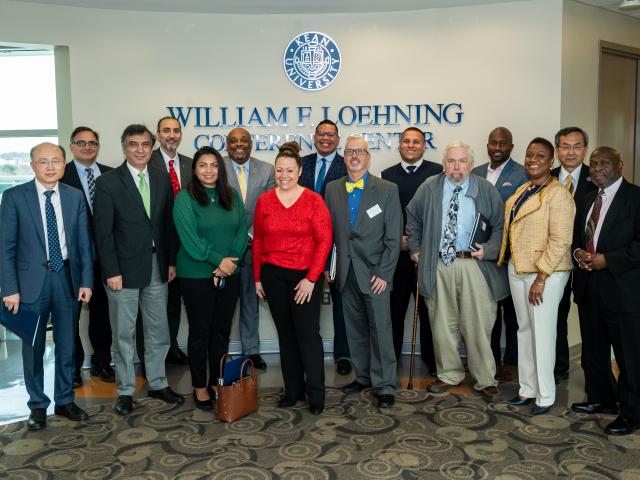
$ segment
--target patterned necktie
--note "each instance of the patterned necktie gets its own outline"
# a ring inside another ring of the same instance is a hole
[[[138,172],[139,181],[138,188],[142,198],[144,207],[147,214],[150,219],[150,194],[148,186],[144,172]]]
[[[449,265],[455,260],[456,254],[457,222],[459,203],[458,197],[462,187],[458,186],[453,189],[453,194],[449,203],[446,220],[444,235],[440,251],[440,253],[442,260],[445,265]]]
[[[326,172],[326,160],[325,158],[321,158],[322,165],[321,166],[316,182],[315,187],[315,191],[319,193],[321,191],[323,183],[325,178]]]
[[[572,176],[570,175],[568,175],[566,180],[565,185],[571,194],[573,195],[575,188],[575,187]]]
[[[238,172],[238,181],[240,189],[241,194],[243,201],[246,201],[247,185],[246,174],[245,176],[244,166],[240,166]]]
[[[179,192],[181,188],[179,179],[178,178],[177,173],[174,167],[174,160],[169,160],[168,165],[169,163],[169,171],[170,179],[173,191],[174,196],[174,200],[175,198]]]
[[[63,267],[63,260],[58,233],[58,229],[55,211],[51,198],[55,192],[52,189],[43,193],[46,197],[45,204],[45,210],[47,229],[47,238],[49,253],[49,268],[55,272],[61,271]]]
[[[416,168],[416,166],[414,165],[409,165],[411,166],[407,166],[406,170],[407,170],[409,175],[413,174]]]
[[[347,181],[346,182],[345,184],[347,193],[351,193],[354,189],[358,189],[363,190],[364,188],[364,182],[362,178],[361,179],[355,182],[351,182]]]
[[[595,231],[598,224],[600,214],[602,205],[602,199],[604,192],[601,188],[594,202],[592,210],[591,215],[587,223],[586,232],[587,250],[592,254],[596,253],[594,241]]]
[[[87,178],[88,189],[89,193],[91,210],[93,211],[95,192],[95,179],[92,168],[85,168],[85,170]]]

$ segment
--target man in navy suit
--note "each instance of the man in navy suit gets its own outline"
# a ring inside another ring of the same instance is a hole
[[[101,164],[96,161],[100,148],[98,133],[86,126],[80,126],[73,131],[70,141],[70,149],[74,159],[67,164],[61,182],[81,190],[84,195],[89,223],[93,228],[93,201],[95,193],[95,181],[102,174],[112,169],[111,167]],[[88,331],[93,353],[91,359],[91,375],[95,376],[106,382],[115,382],[115,373],[110,364],[111,360],[111,330],[108,311],[108,303],[102,280],[102,274],[95,253],[93,257],[94,285],[93,294],[89,303],[89,326]],[[84,359],[84,353],[79,334],[76,334],[76,348],[74,382],[74,388],[82,386],[82,380],[80,372]],[[80,309],[78,309],[78,320],[80,315]]]
[[[4,305],[14,314],[24,307],[41,315],[33,347],[23,342],[22,350],[25,385],[29,396],[28,406],[32,410],[27,425],[30,430],[40,430],[46,426],[46,410],[51,401],[44,392],[43,358],[45,347],[46,326],[50,315],[55,345],[55,384],[54,389],[55,413],[76,421],[86,419],[89,415],[75,404],[72,383],[74,371],[74,352],[78,301],[88,302],[92,296],[93,278],[92,261],[93,255],[85,201],[81,192],[60,182],[65,166],[65,154],[62,148],[48,142],[36,146],[30,151],[31,163],[36,179],[3,192],[0,219],[0,288]]]
[[[490,162],[475,168],[472,173],[485,178],[497,188],[504,203],[516,190],[520,186],[528,180],[524,167],[510,157],[513,147],[512,134],[506,127],[497,127],[490,132],[487,145],[487,150]],[[491,334],[491,347],[496,363],[496,379],[502,382],[508,382],[516,379],[518,372],[518,358],[517,339],[518,323],[511,295],[498,302],[497,318]],[[503,356],[501,350],[502,323],[505,325],[505,350]]]
[[[316,152],[302,158],[302,172],[299,179],[299,184],[324,196],[327,183],[346,176],[347,172],[343,157],[336,152],[340,139],[337,125],[333,121],[326,119],[317,124],[314,136],[314,144]],[[330,281],[329,285],[333,309],[334,339],[334,348],[333,355],[336,362],[336,372],[342,375],[348,375],[351,371],[350,354],[345,326],[341,295],[334,283]]]

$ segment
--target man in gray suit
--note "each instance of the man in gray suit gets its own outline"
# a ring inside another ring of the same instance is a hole
[[[355,393],[374,386],[379,408],[389,408],[395,403],[394,395],[397,381],[390,308],[390,294],[394,272],[399,255],[403,224],[402,212],[397,185],[368,173],[370,158],[367,140],[358,136],[350,136],[346,141],[344,155],[348,176],[331,182],[326,187],[325,200],[331,215],[337,254],[337,266],[336,281],[343,300],[345,323],[352,361],[356,374],[356,380],[341,389],[346,393]]]
[[[490,162],[473,169],[472,173],[486,179],[495,186],[504,202],[514,193],[517,188],[528,180],[524,167],[510,158],[513,147],[512,134],[506,127],[497,127],[491,131],[488,138],[487,149]],[[517,333],[518,327],[515,309],[510,295],[498,303],[498,311],[491,337],[491,347],[496,363],[496,379],[503,383],[515,380],[518,374]],[[505,350],[503,356],[501,350],[502,323],[505,325]]]
[[[192,172],[192,159],[177,152],[182,138],[182,130],[179,121],[172,117],[167,116],[160,119],[157,124],[156,139],[161,146],[152,153],[149,163],[150,167],[157,168],[168,173],[170,178],[174,199],[182,188],[186,187],[191,180]],[[171,344],[166,359],[167,363],[183,365],[188,364],[188,358],[179,347],[177,340],[181,317],[181,294],[178,279],[169,281],[168,289],[167,316],[168,320],[170,340]],[[138,346],[143,345],[139,341]]]
[[[251,358],[256,368],[265,369],[267,365],[260,355],[258,305],[258,298],[256,294],[253,273],[252,251],[251,247],[253,236],[253,220],[256,203],[260,195],[275,186],[274,167],[270,164],[251,157],[252,145],[251,136],[248,131],[242,128],[236,128],[230,131],[226,139],[226,145],[228,156],[224,158],[225,167],[231,184],[241,195],[244,202],[248,231],[248,245],[241,264],[240,273],[240,300],[239,327],[243,353]]]
[[[407,231],[411,256],[418,265],[418,279],[420,292],[426,299],[433,336],[438,380],[427,387],[433,393],[445,393],[449,387],[459,385],[465,377],[465,370],[458,353],[459,340],[464,337],[469,357],[469,369],[476,382],[474,388],[481,392],[486,401],[496,400],[499,394],[495,377],[495,364],[490,345],[490,333],[496,318],[497,302],[509,294],[506,271],[496,265],[502,238],[504,206],[498,191],[488,181],[470,173],[473,166],[473,152],[469,146],[460,141],[447,145],[443,158],[444,173],[432,177],[420,186],[407,208]],[[477,213],[485,217],[492,231],[487,242],[474,244],[475,249],[471,249],[472,233]]]

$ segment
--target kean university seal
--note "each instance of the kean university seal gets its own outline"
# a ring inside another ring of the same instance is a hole
[[[341,64],[341,56],[338,47],[332,38],[321,32],[307,32],[295,36],[285,49],[283,62],[285,73],[293,84],[302,89],[309,91],[315,91],[323,89],[330,85],[336,78],[339,72]]]

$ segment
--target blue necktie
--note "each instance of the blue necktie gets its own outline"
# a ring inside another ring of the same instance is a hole
[[[315,191],[319,193],[320,192],[321,192],[322,187],[326,173],[326,160],[325,158],[321,158],[322,165],[321,166],[316,182],[315,187]]]
[[[49,266],[51,270],[58,272],[62,270],[63,266],[63,261],[59,238],[55,211],[50,197],[55,193],[52,189],[43,193],[46,195],[45,210],[47,226],[47,237],[49,253]]]
[[[85,170],[87,177],[88,189],[90,198],[90,202],[91,210],[93,211],[95,192],[95,179],[93,171],[91,168],[86,168]]]
[[[406,167],[407,170],[409,175],[413,174],[416,168],[416,166],[415,165],[411,165]]]
[[[459,194],[462,189],[459,185],[453,189],[453,194],[449,203],[446,219],[444,235],[440,251],[440,253],[442,260],[445,265],[449,265],[455,260],[456,254],[457,225],[457,221],[459,206]]]

